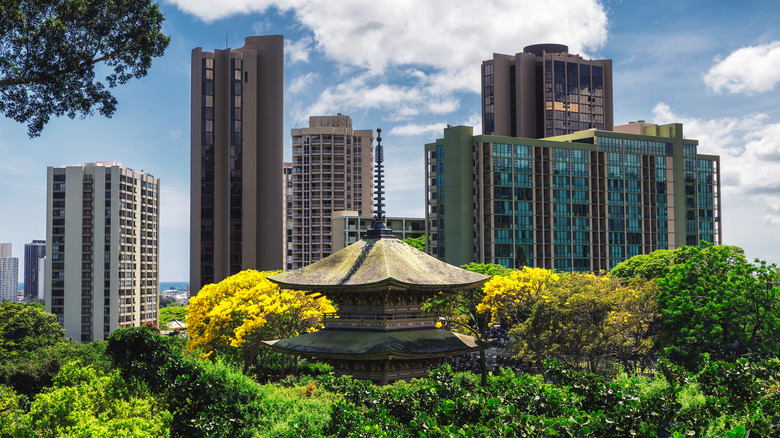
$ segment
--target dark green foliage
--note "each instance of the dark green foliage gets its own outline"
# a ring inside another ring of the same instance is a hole
[[[420,236],[416,238],[410,237],[402,240],[403,242],[411,246],[420,251],[425,252],[426,240],[426,236]]]
[[[518,243],[515,250],[514,269],[520,269],[527,265],[527,254],[523,244],[522,243]]]
[[[659,280],[658,307],[661,316],[656,344],[665,356],[691,370],[695,370],[702,353],[707,353],[715,360],[723,359],[732,361],[745,356],[758,357],[777,356],[780,352],[780,290],[777,267],[759,261],[752,263],[747,261],[738,247],[706,245],[702,247],[685,247],[678,249],[684,256],[685,261],[672,267],[667,275]]]
[[[35,350],[42,347],[51,346],[64,341],[64,331],[53,314],[46,313],[42,307],[38,304],[27,305],[8,301],[0,301],[0,360],[7,360],[18,355]]]
[[[25,395],[31,399],[45,388],[51,386],[54,379],[64,364],[77,360],[86,365],[90,365],[101,371],[108,371],[110,367],[110,362],[104,353],[105,343],[100,341],[93,342],[89,344],[79,344],[69,341],[50,346],[44,347],[18,355],[4,362],[0,362],[0,384],[10,386],[19,394]]]
[[[22,0],[0,2],[0,113],[21,123],[27,123],[29,137],[38,136],[51,116],[85,117],[93,114],[95,109],[108,118],[116,111],[117,101],[108,89],[146,75],[154,57],[162,56],[170,40],[161,31],[164,15],[152,0]],[[100,69],[107,73],[105,83],[95,79],[98,64],[105,65]]]
[[[750,431],[751,436],[777,436],[780,431],[778,412],[780,397],[773,392],[780,374],[780,362],[774,360],[749,363],[706,362],[698,374],[693,375],[670,364],[652,378],[622,374],[610,379],[564,368],[556,362],[546,363],[547,384],[540,376],[519,375],[505,370],[499,375],[490,377],[487,385],[479,386],[474,375],[454,373],[447,367],[432,371],[427,379],[381,387],[343,377],[322,379],[324,387],[343,395],[346,403],[334,408],[326,432],[340,437],[355,436],[363,437],[526,436],[608,437],[723,436],[740,436]],[[683,379],[674,376],[682,372]]]
[[[503,276],[509,275],[512,269],[496,264],[482,264],[473,262],[466,265],[461,265],[460,267],[469,271],[485,275],[496,276],[496,275]]]
[[[263,396],[258,385],[249,378],[227,368],[182,355],[182,343],[174,338],[160,336],[143,327],[115,331],[108,339],[107,353],[125,378],[137,380],[147,385],[153,393],[160,394],[166,407],[173,415],[171,437],[211,436],[218,437],[249,437],[266,414],[262,402]]]

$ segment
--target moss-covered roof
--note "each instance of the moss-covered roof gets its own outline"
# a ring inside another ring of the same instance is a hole
[[[272,281],[287,289],[312,291],[397,289],[418,290],[431,290],[462,289],[476,287],[489,280],[490,276],[475,273],[448,264],[410,246],[395,237],[376,238],[361,240],[321,260],[303,268],[268,277]]]
[[[277,351],[297,355],[321,358],[327,358],[372,360],[397,358],[406,359],[414,359],[419,357],[430,358],[462,354],[486,348],[486,344],[479,344],[473,337],[440,329],[432,329],[389,331],[330,330],[327,329],[295,337],[264,342]]]

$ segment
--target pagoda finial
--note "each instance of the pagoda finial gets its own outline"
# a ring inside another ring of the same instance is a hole
[[[380,237],[383,235],[393,235],[392,230],[387,227],[385,223],[384,199],[383,150],[381,132],[381,128],[377,128],[377,145],[375,149],[375,156],[376,160],[375,169],[375,186],[374,190],[375,210],[374,222],[371,230],[367,233],[368,237]]]

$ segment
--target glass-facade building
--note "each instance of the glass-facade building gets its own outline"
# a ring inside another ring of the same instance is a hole
[[[525,47],[522,52],[514,55],[493,54],[493,59],[482,61],[482,134],[531,138],[543,138],[562,135],[588,129],[611,130],[613,125],[612,84],[612,60],[587,60],[578,55],[568,53],[568,47],[560,44],[538,44]]]
[[[642,122],[617,127],[612,131],[589,130],[542,140],[492,136],[472,136],[473,128],[460,126],[446,129],[444,137],[426,146],[426,229],[430,253],[449,263],[458,265],[473,261],[514,267],[518,252],[525,251],[527,265],[563,271],[593,271],[608,270],[632,256],[706,241],[721,244],[720,213],[719,156],[699,154],[697,140],[683,139],[681,124],[653,125]]]

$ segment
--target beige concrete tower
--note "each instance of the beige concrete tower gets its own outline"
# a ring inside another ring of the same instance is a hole
[[[45,279],[45,306],[47,311],[56,315],[67,336],[78,342],[88,342],[104,339],[113,330],[149,323],[158,324],[159,268],[158,254],[159,222],[159,178],[127,168],[116,162],[99,162],[63,167],[47,167],[47,225]]]
[[[332,254],[331,218],[335,212],[348,210],[367,217],[372,214],[373,176],[372,152],[373,130],[353,130],[351,117],[337,113],[337,116],[311,116],[308,128],[292,129],[293,157],[292,181],[293,191],[291,216],[288,220],[292,230],[292,237],[289,246],[286,269],[297,269]]]
[[[199,48],[193,49],[191,73],[191,205],[190,284],[193,296],[204,285],[217,282],[244,269],[274,270],[282,268],[282,261],[279,254],[283,247],[282,195],[283,125],[283,37],[279,35],[246,37],[244,47],[206,52]]]
[[[482,98],[483,134],[515,137],[542,138],[563,135],[587,129],[612,130],[613,122],[612,87],[612,60],[587,60],[578,55],[568,53],[568,47],[560,44],[538,44],[525,47],[522,52],[515,55],[494,54],[493,59],[482,62]]]

